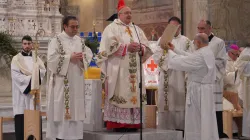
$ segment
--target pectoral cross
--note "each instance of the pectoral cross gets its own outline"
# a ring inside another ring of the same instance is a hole
[[[129,27],[126,27],[126,28],[125,32],[129,34],[130,37],[132,37],[132,32]]]
[[[136,90],[135,86],[136,80],[135,79],[136,75],[132,74],[130,76],[130,83],[132,84],[131,91],[131,92],[135,92]]]

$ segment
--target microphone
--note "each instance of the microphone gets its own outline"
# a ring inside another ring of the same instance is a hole
[[[134,23],[133,21],[132,23],[137,36],[139,42],[140,48],[140,52],[139,50],[140,54],[139,52],[140,57],[142,54],[142,48],[139,36]]]
[[[142,128],[143,130],[142,123],[142,112],[143,114],[142,109],[142,48],[139,36],[134,23],[132,21],[132,23],[134,27],[134,29],[136,33],[139,43],[140,47],[140,50],[138,54],[139,54],[140,64],[140,73],[139,71],[140,75],[140,80],[139,84],[140,92],[140,140],[142,140]]]

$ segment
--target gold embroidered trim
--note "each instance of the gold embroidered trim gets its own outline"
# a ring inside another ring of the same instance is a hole
[[[164,51],[163,54],[160,59],[159,66],[160,67],[162,67],[164,62],[165,56],[166,58],[167,51],[163,50]]]
[[[168,78],[169,80],[168,72],[162,69],[164,76],[164,80],[163,87],[164,85],[163,92],[165,100],[165,103],[164,110],[167,110],[165,111],[169,110],[168,95]],[[164,52],[161,58],[160,57],[159,67],[162,68],[164,61],[164,60],[166,56],[167,53],[164,49]]]
[[[70,110],[69,90],[69,84],[67,76],[68,75],[64,76],[64,97],[65,113],[65,119],[67,120],[71,119]],[[57,40],[59,44],[59,48],[58,53],[60,54],[58,66],[57,71],[58,76],[61,70],[61,66],[62,68],[64,58],[65,52],[63,48],[63,46],[58,36],[57,35]]]
[[[59,46],[58,53],[60,54],[59,59],[57,70],[57,74],[59,74],[61,70],[63,64],[64,58],[65,60],[64,54],[65,56],[65,52],[61,43],[58,36],[57,37],[57,41],[59,42]]]
[[[137,104],[137,97],[135,96],[133,96],[130,100],[134,105]]]
[[[166,71],[164,71],[164,91],[165,103],[164,110],[167,110],[165,111],[169,110],[168,97],[168,78],[169,80],[168,72]]]
[[[137,74],[136,75],[137,69],[137,64],[136,57],[136,53],[129,53],[129,72],[130,74],[129,79],[131,84],[130,89],[132,93],[136,94],[136,90],[137,88],[136,89],[137,78],[136,80]],[[128,26],[127,25],[125,32],[128,33],[129,37],[130,35],[130,42],[133,42],[133,39],[132,32]]]
[[[187,51],[190,47],[190,41],[191,40],[187,39],[186,44],[186,49]]]
[[[129,66],[129,71],[130,75],[129,78],[131,85],[130,89],[132,93],[136,93],[136,88],[137,78],[136,80],[137,74],[136,76],[137,69],[136,54],[137,53],[130,53],[129,56],[129,61],[130,59]]]
[[[83,52],[87,52],[85,50],[86,46],[83,39],[81,39],[82,47]],[[85,61],[87,65],[86,67],[89,66],[90,62],[89,64],[87,60],[87,55],[85,53],[84,58],[83,62],[84,61]]]
[[[124,98],[116,95],[114,95],[110,100],[119,104],[126,104],[127,102]]]

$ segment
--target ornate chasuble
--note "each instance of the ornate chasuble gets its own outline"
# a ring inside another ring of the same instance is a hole
[[[133,53],[127,52],[126,56],[115,56],[114,54],[119,48],[124,46],[127,47],[130,43],[135,42],[139,42],[132,24],[126,25],[119,20],[116,20],[106,28],[103,33],[103,37],[100,46],[100,52],[97,56],[97,65],[104,64],[104,68],[102,68],[103,74],[103,79],[105,75],[108,85],[108,96],[110,103],[118,107],[123,108],[135,108],[139,107],[140,100],[139,97],[139,71],[136,69],[139,69],[139,57],[138,53]],[[145,46],[147,46],[147,40],[143,32],[140,28],[136,26],[139,36],[141,43]],[[143,82],[143,100],[145,100],[146,94]],[[145,47],[146,51],[143,52],[147,53],[147,52],[151,53],[151,49],[150,51],[149,48]],[[143,57],[150,57],[145,54]],[[144,78],[144,74],[142,72],[143,76]]]

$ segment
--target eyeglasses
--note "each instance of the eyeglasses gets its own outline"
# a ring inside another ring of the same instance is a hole
[[[121,14],[128,15],[130,15],[128,14],[132,15],[132,13],[128,11],[128,12],[121,13]]]
[[[74,28],[78,29],[79,27],[79,25],[73,26],[75,25],[70,25],[72,26],[67,26],[71,28],[72,29],[76,29]]]
[[[231,52],[231,54],[237,57],[239,57],[239,54],[234,54],[236,53]]]

